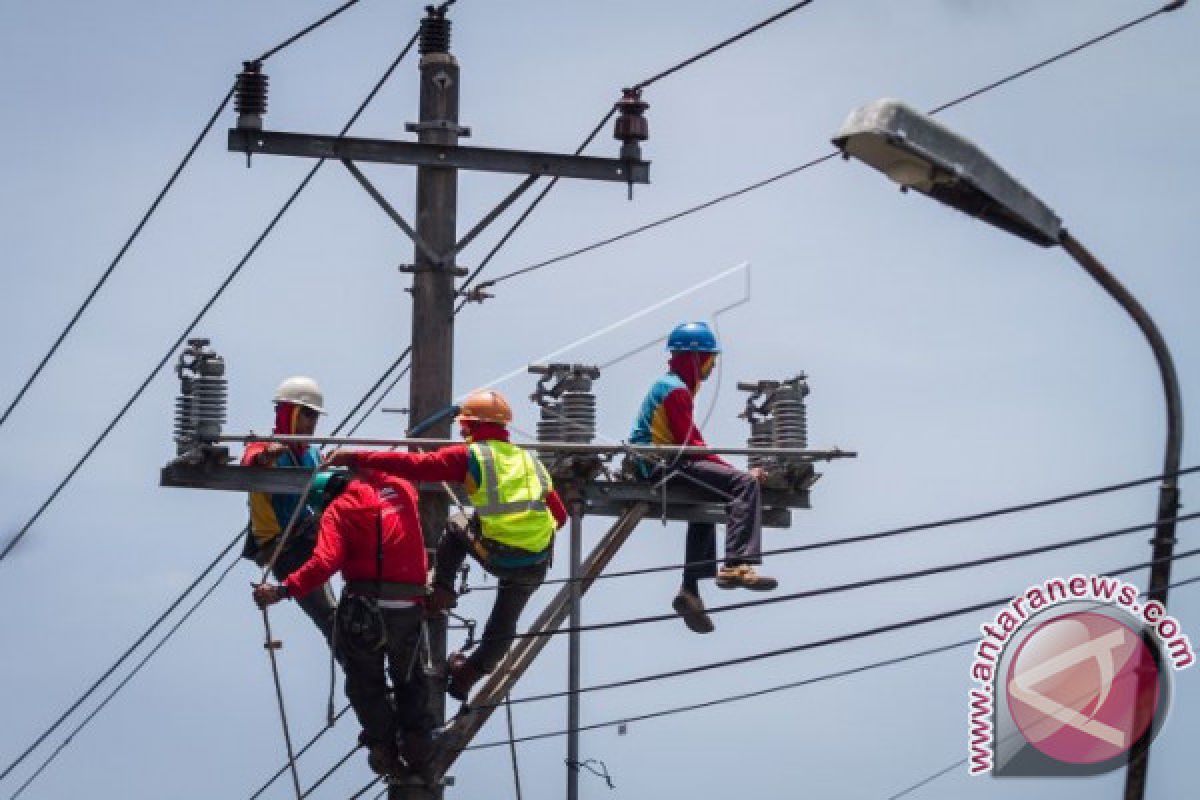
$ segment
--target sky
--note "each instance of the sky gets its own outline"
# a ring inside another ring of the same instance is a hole
[[[835,159],[686,218],[497,286],[494,298],[458,317],[454,392],[466,392],[747,261],[750,300],[719,315],[723,371],[699,394],[709,442],[739,446],[747,435],[735,382],[808,374],[810,445],[854,449],[859,458],[821,466],[810,509],[764,537],[769,549],[946,518],[1151,475],[1162,467],[1163,392],[1148,347],[1126,315],[1059,249],[1041,249],[895,186],[862,164]],[[0,399],[6,406],[110,261],[224,94],[241,65],[333,8],[330,2],[83,3],[0,3],[0,74],[7,144],[0,151],[0,225],[8,279],[0,298]],[[1159,7],[1135,0],[820,1],[647,89],[649,187],[562,181],[487,268],[491,278],[689,207],[821,156],[849,111],[882,96],[930,109]],[[1188,5],[945,112],[940,121],[973,140],[1047,203],[1149,310],[1173,351],[1185,402],[1200,395],[1197,277],[1187,267],[1200,245],[1194,142],[1200,119],[1195,10]],[[233,493],[158,488],[158,471],[170,458],[175,378],[164,369],[1,566],[0,761],[7,766],[136,639],[245,524],[245,498]],[[616,787],[585,773],[582,797],[726,796],[886,798],[964,758],[970,649],[965,648],[745,702],[583,733],[580,755],[604,761]],[[37,383],[0,430],[5,459],[0,528],[7,537],[28,520],[228,274],[311,165],[296,159],[240,156],[224,150],[229,109]],[[272,389],[288,374],[313,374],[338,420],[410,341],[409,242],[345,172],[327,164],[197,326],[229,363],[229,432],[270,427]],[[249,797],[285,760],[260,618],[248,599],[258,569],[242,561],[165,646],[24,793],[26,797]],[[570,153],[626,87],[779,10],[781,2],[460,2],[451,10],[469,144]],[[584,634],[584,686],[746,655],[1019,593],[1050,576],[1110,570],[1149,559],[1146,533],[998,565],[717,616],[715,634],[696,637],[676,621]],[[1152,520],[1157,490],[1152,484],[1090,500],[888,540],[767,560],[788,593],[1029,547]],[[367,0],[269,60],[269,129],[335,134],[416,28],[421,3]],[[582,697],[586,725],[795,681],[970,638],[989,615],[980,613],[855,642]],[[291,730],[303,742],[322,726],[329,668],[321,640],[295,607],[272,613]],[[563,354],[572,360],[602,364],[745,296],[744,272],[736,271]],[[1191,795],[1200,679],[1184,671],[1151,758],[1147,798]],[[969,778],[960,766],[908,795],[916,798],[1117,797],[1125,775],[1050,781]],[[654,346],[607,369],[597,383],[600,433],[620,440],[665,358]],[[598,622],[666,612],[677,578],[662,573],[600,582],[584,601],[584,621]],[[416,58],[409,57],[351,133],[400,139],[417,112]],[[506,748],[464,755],[448,797],[515,797]],[[565,740],[550,738],[518,746],[524,797],[537,800],[563,794]],[[612,565],[615,570],[681,561],[684,528],[645,520]],[[461,175],[460,233],[516,185],[514,176]],[[565,687],[565,641],[557,640],[514,691],[515,698]],[[298,765],[307,786],[350,749],[357,729],[343,721]],[[566,706],[560,699],[514,707],[518,736],[562,729]],[[412,219],[412,169],[366,165],[369,177]],[[347,798],[371,777],[357,755],[311,795]],[[1200,591],[1191,585],[1171,594],[1170,609],[1192,635],[1200,628]],[[505,381],[522,431],[534,428],[531,379]],[[514,217],[512,211],[459,258],[474,268]],[[359,433],[397,437],[404,418],[376,412]],[[42,748],[0,785],[10,796],[50,750]],[[1185,411],[1184,465],[1195,464],[1200,442]],[[490,594],[464,597],[463,612],[483,619]],[[604,133],[587,152],[615,158],[619,145]],[[595,542],[611,519],[588,519],[584,545]],[[496,714],[479,741],[503,739],[503,717]],[[1200,575],[1200,564],[1180,560],[1174,578]],[[1185,513],[1200,484],[1181,480]],[[382,405],[406,406],[404,381]],[[263,796],[291,796],[286,780]],[[730,597],[705,586],[710,604]],[[1181,549],[1196,534],[1181,523]]]

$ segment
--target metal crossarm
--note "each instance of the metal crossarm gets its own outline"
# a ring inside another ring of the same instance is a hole
[[[616,159],[527,151],[428,143],[234,128],[228,131],[228,149],[235,152],[408,165],[609,181],[643,184],[649,183],[649,162],[631,159]]]

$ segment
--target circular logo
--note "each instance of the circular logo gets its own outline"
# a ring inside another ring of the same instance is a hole
[[[1020,645],[1010,663],[1005,685],[1011,717],[1027,741],[1048,757],[1070,764],[1096,764],[1124,754],[1149,730],[1159,709],[1161,681],[1159,661],[1137,630],[1110,616],[1083,611],[1059,616],[1039,625]]]

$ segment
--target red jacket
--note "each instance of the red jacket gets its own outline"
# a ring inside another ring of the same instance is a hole
[[[361,451],[354,454],[354,464],[356,468],[367,468],[416,481],[441,481],[463,483],[469,494],[475,490],[480,479],[480,467],[469,453],[468,444],[446,446],[430,453],[374,451]],[[476,429],[474,441],[509,440],[509,433],[503,426],[491,424],[479,424]],[[561,528],[568,517],[564,504],[555,490],[551,488],[546,498],[547,507],[555,518],[557,528]]]
[[[360,471],[343,492],[327,508],[322,515],[316,547],[310,559],[283,582],[292,597],[303,596],[324,583],[336,572],[340,572],[345,580],[374,581],[377,576],[377,542],[379,526],[382,521],[383,551],[382,580],[425,585],[427,577],[427,560],[418,512],[418,493],[408,481],[371,470]]]

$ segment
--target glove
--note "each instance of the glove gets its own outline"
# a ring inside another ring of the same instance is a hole
[[[269,606],[274,604],[287,597],[287,591],[285,586],[267,583],[263,583],[254,586],[252,592],[252,596],[255,603],[260,609],[264,609]]]

